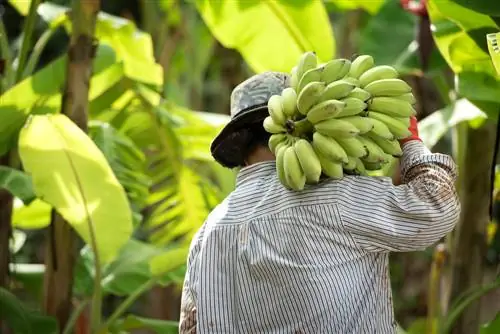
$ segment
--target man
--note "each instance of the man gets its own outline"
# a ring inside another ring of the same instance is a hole
[[[231,120],[211,145],[212,154],[219,163],[229,168],[242,167],[238,174],[236,188],[209,216],[192,241],[183,291],[179,333],[396,333],[388,265],[388,252],[421,250],[433,244],[452,230],[459,217],[460,207],[454,187],[456,168],[451,158],[441,154],[432,154],[419,139],[415,118],[411,123],[412,136],[401,142],[404,153],[400,163],[402,185],[395,186],[389,178],[346,176],[341,180],[328,180],[299,192],[288,190],[280,184],[276,174],[274,156],[267,147],[268,135],[261,126],[268,113],[266,105],[270,95],[278,94],[289,85],[289,77],[283,73],[270,72],[254,76],[236,87],[231,96]]]

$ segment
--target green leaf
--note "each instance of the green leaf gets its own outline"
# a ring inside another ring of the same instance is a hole
[[[494,16],[500,16],[500,3],[495,1],[489,0],[450,0],[462,6],[483,14]]]
[[[45,269],[45,265],[41,264],[27,263],[11,263],[9,266],[10,272],[13,279],[17,284],[21,284],[24,290],[28,292],[33,296],[42,296],[44,276]]]
[[[313,50],[322,61],[329,61],[335,54],[335,42],[333,33],[326,10],[322,1],[302,1],[298,0],[276,1],[241,0],[232,1],[197,0],[196,5],[205,22],[214,35],[224,47],[237,49],[254,71],[259,72],[271,70],[287,72],[295,65],[303,52]]]
[[[28,205],[24,205],[19,199],[14,202],[14,209],[12,219],[12,226],[16,228],[31,230],[32,229],[40,229],[46,227],[50,224],[50,220],[51,206],[45,202],[40,199],[36,199]]]
[[[12,237],[10,240],[10,246],[9,244],[10,252],[13,254],[17,253],[23,246],[25,244],[26,238],[27,238],[26,233],[23,232],[18,230],[14,230],[13,233]]]
[[[28,15],[30,6],[31,4],[31,0],[9,0],[9,2],[20,14],[24,16]]]
[[[498,312],[494,319],[490,322],[482,326],[480,330],[480,334],[495,334],[500,332],[500,312]]]
[[[36,197],[35,192],[34,194],[31,178],[26,174],[21,171],[5,166],[0,166],[0,189],[5,189],[10,192],[14,196],[19,198],[26,204],[31,203]]]
[[[363,9],[372,15],[376,14],[384,3],[384,0],[327,0],[327,2],[333,3],[337,8],[345,10]]]
[[[125,319],[121,319],[116,322],[112,329],[117,332],[124,331],[131,331],[141,329],[148,329],[158,334],[177,334],[179,325],[176,321],[161,320],[141,317],[133,315],[128,315]]]
[[[464,71],[459,74],[456,81],[457,85],[456,89],[460,95],[466,98],[481,101],[500,103],[500,77],[495,77],[483,72]]]
[[[94,237],[101,263],[107,263],[117,255],[120,249],[130,237],[132,232],[132,217],[128,201],[124,190],[117,180],[102,153],[87,135],[67,117],[61,114],[55,115],[40,115],[32,116],[20,133],[19,144],[19,151],[24,168],[32,176],[35,190],[38,196],[55,207],[58,212],[65,218],[88,244]]]
[[[150,270],[154,276],[161,276],[181,266],[186,263],[188,254],[191,245],[187,244],[186,245],[168,250],[154,257],[150,261]]]
[[[500,33],[492,33],[487,35],[488,50],[494,66],[498,75],[500,75]]]
[[[0,314],[0,320],[4,320],[13,332],[17,334],[28,334],[35,333],[54,334],[58,333],[58,327],[56,319],[48,316],[44,316],[37,312],[28,309],[17,299],[15,295],[2,287],[0,287],[0,310],[3,310]]]

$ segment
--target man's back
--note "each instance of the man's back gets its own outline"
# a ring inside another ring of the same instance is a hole
[[[454,177],[454,163],[446,156],[430,154],[421,143],[411,143],[405,149],[405,158],[402,162],[403,178],[408,170],[409,185],[394,187],[389,178],[347,176],[339,181],[329,180],[300,192],[294,192],[283,187],[277,178],[274,161],[255,164],[243,169],[238,176],[236,190],[214,210],[193,240],[183,295],[181,333],[188,333],[187,329],[197,325],[198,332],[219,333],[394,333],[396,325],[394,318],[388,269],[388,252],[418,250],[428,246],[452,229],[456,220],[458,202],[449,181]]]

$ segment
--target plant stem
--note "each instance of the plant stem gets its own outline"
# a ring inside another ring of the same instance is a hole
[[[100,328],[100,332],[105,330],[112,326],[115,321],[119,319],[126,310],[144,293],[153,287],[156,283],[158,279],[157,277],[153,277],[140,286],[127,297],[116,309],[113,313],[107,320],[104,326]]]
[[[12,69],[11,62],[12,64],[12,56],[6,31],[3,21],[4,20],[0,20],[0,58],[4,60],[4,72],[2,76],[4,80],[0,80],[0,94],[1,94],[9,89],[11,85]]]
[[[431,267],[430,280],[428,294],[428,302],[427,325],[427,329],[426,333],[431,334],[437,334],[438,330],[435,326],[439,326],[441,319],[441,315],[440,308],[441,310],[440,299],[440,289],[442,269],[446,258],[446,250],[444,245],[440,244],[434,249],[433,259]]]
[[[31,40],[33,33],[35,24],[37,17],[37,9],[42,0],[32,0],[30,6],[28,15],[25,20],[23,31],[23,36],[21,50],[18,59],[18,65],[16,75],[16,82],[19,82],[21,80],[25,65],[31,45]]]
[[[80,315],[85,308],[89,303],[89,300],[83,300],[78,306],[72,313],[66,325],[62,334],[71,334],[71,331],[75,325]]]

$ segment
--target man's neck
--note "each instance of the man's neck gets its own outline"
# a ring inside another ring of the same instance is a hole
[[[261,162],[268,161],[274,161],[275,157],[273,153],[267,148],[263,147],[258,147],[248,157],[246,163],[247,167],[248,166]]]

